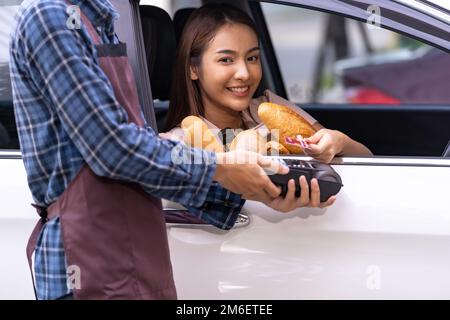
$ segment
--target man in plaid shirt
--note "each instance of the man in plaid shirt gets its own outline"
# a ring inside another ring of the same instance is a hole
[[[139,128],[127,121],[127,114],[115,98],[111,85],[99,65],[97,55],[90,36],[84,27],[74,31],[67,28],[67,3],[61,0],[34,0],[23,6],[17,17],[17,27],[12,33],[10,49],[14,105],[23,158],[32,195],[37,205],[47,207],[56,201],[77,175],[83,166],[87,165],[96,175],[114,180],[137,183],[152,196],[178,202],[199,218],[219,228],[228,229],[232,227],[245,199],[258,200],[283,211],[300,206],[292,201],[288,206],[280,206],[279,189],[272,184],[266,175],[261,174],[263,166],[276,166],[281,174],[288,170],[257,155],[249,153],[214,154],[197,149],[192,149],[173,141],[160,139],[150,127]],[[57,299],[71,294],[67,284],[67,266],[61,231],[60,218],[56,217],[47,222],[40,233],[35,250],[34,269],[38,299]],[[72,0],[73,4],[78,6],[94,25],[105,44],[116,44],[118,40],[114,32],[114,21],[118,15],[108,0]],[[200,163],[174,163],[171,157],[175,155],[189,154],[204,161]],[[243,162],[244,157],[256,159],[252,161]]]

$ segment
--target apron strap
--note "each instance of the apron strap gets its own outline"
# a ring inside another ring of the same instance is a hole
[[[27,244],[26,251],[31,276],[33,285],[34,292],[36,299],[37,301],[38,299],[36,285],[35,283],[32,262],[32,255],[35,249],[35,248],[38,238],[43,226],[41,222],[42,221],[38,221],[34,228],[30,237]]]
[[[32,261],[32,256],[34,251],[40,234],[43,227],[48,220],[53,218],[57,216],[57,210],[55,209],[55,205],[52,204],[49,208],[39,206],[35,204],[31,204],[36,210],[40,217],[40,220],[36,224],[29,238],[26,248],[26,252],[29,266],[36,300],[38,299],[35,282]]]

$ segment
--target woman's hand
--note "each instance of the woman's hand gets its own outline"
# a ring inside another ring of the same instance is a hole
[[[276,210],[283,212],[289,212],[297,208],[304,207],[316,207],[323,208],[333,205],[336,199],[336,196],[331,196],[325,203],[320,203],[320,190],[319,185],[317,179],[311,179],[311,195],[310,197],[308,183],[305,177],[301,176],[299,180],[301,188],[301,194],[299,198],[295,198],[295,183],[293,179],[290,180],[288,184],[288,191],[285,198],[279,197],[272,201],[266,204],[270,207]]]
[[[328,163],[337,155],[341,154],[347,137],[346,135],[339,131],[326,129],[321,129],[309,138],[305,138],[304,140],[309,146],[309,148],[304,148],[305,154],[323,162]]]

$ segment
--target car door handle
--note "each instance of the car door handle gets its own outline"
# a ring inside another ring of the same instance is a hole
[[[199,229],[210,228],[213,226],[189,214],[188,210],[176,209],[166,208],[163,209],[166,225],[170,227],[178,227]],[[240,213],[237,218],[235,223],[233,229],[245,227],[250,224],[250,219],[247,215]]]

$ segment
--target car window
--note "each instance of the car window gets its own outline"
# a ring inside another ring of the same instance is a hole
[[[143,28],[144,44],[147,54],[147,63],[150,73],[150,82],[152,86],[153,108],[158,128],[160,132],[165,130],[167,113],[169,105],[170,89],[171,83],[172,67],[173,63],[167,63],[175,60],[175,52],[177,39],[181,33],[182,27],[187,19],[188,15],[193,9],[201,6],[201,0],[141,0],[139,3],[141,7],[150,6],[155,6],[164,10],[172,21],[175,33],[174,37],[166,37],[158,50],[162,51],[161,46],[164,46],[165,53],[163,58],[158,55],[150,55],[152,39],[156,35],[151,31],[152,27],[149,27],[147,13],[141,11],[141,22],[143,22]],[[152,77],[152,74],[158,75],[158,77]],[[157,65],[156,70],[151,67]],[[184,13],[179,15],[180,11]]]
[[[19,145],[16,128],[13,108],[11,86],[9,70],[9,36],[14,23],[14,17],[19,5],[21,1],[4,1],[0,3],[0,149],[19,149]]]
[[[280,67],[288,98],[296,103],[369,104],[397,105],[410,104],[442,105],[450,103],[450,91],[445,88],[450,79],[450,55],[438,49],[433,48],[419,41],[388,30],[334,14],[278,4],[262,3],[263,11]]]

